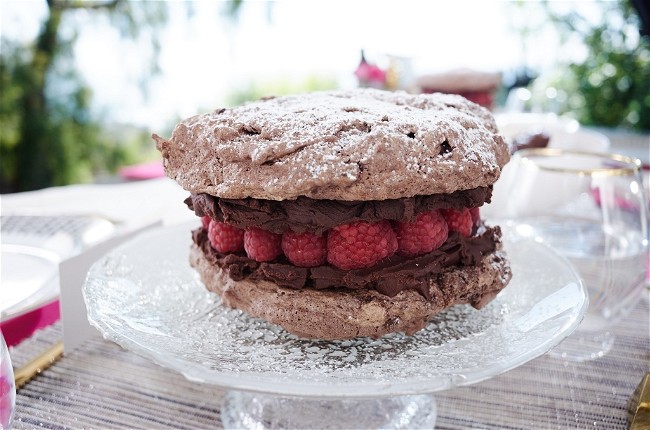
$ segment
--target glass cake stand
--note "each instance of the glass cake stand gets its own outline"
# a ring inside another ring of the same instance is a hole
[[[325,341],[301,339],[274,325],[222,306],[218,296],[207,291],[188,262],[191,226],[181,225],[146,232],[115,249],[94,264],[89,273],[83,290],[90,322],[108,339],[161,365],[180,372],[192,381],[220,386],[230,390],[223,402],[221,416],[226,428],[398,428],[433,427],[436,416],[434,392],[479,382],[519,366],[553,348],[577,327],[586,311],[587,296],[579,277],[568,262],[543,245],[530,241],[508,242],[504,244],[512,265],[513,279],[494,301],[479,311],[465,305],[456,306],[436,316],[428,327],[412,336],[392,334],[377,340],[365,338],[343,341]]]

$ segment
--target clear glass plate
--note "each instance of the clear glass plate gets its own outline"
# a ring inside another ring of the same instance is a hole
[[[456,306],[438,315],[427,328],[412,336],[393,334],[377,340],[362,338],[345,341],[324,341],[300,339],[276,326],[220,305],[220,297],[207,291],[187,261],[191,241],[190,226],[182,225],[146,232],[112,251],[91,268],[84,289],[89,321],[109,339],[162,365],[180,372],[191,380],[234,389],[276,394],[328,398],[395,396],[434,392],[481,381],[516,367],[546,352],[571,333],[579,325],[587,306],[587,296],[580,280],[569,263],[544,245],[526,241],[505,243],[514,275],[510,285],[491,303],[479,311],[467,306]]]

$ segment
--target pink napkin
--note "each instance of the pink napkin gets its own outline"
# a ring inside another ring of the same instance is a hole
[[[120,169],[119,174],[123,179],[130,180],[142,180],[163,177],[164,173],[162,161],[158,159],[158,161],[129,166]]]
[[[8,346],[12,346],[16,345],[33,334],[37,330],[48,326],[59,320],[60,316],[59,300],[54,300],[48,304],[19,316],[0,323],[0,328]]]

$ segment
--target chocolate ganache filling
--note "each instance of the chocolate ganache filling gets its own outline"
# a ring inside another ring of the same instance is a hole
[[[205,229],[201,228],[192,231],[193,240],[211,263],[217,265],[232,279],[236,281],[244,279],[267,280],[283,287],[295,289],[310,288],[323,289],[328,288],[373,289],[382,294],[392,297],[405,289],[413,289],[429,300],[431,299],[429,285],[438,276],[450,267],[477,265],[485,255],[492,253],[500,241],[501,233],[499,227],[486,227],[482,224],[474,236],[466,237],[450,230],[447,241],[439,248],[427,254],[407,258],[396,254],[383,260],[372,268],[345,271],[329,265],[325,265],[311,268],[304,268],[293,265],[285,258],[281,257],[272,262],[258,262],[249,258],[243,253],[221,254],[211,247]]]
[[[205,228],[199,228],[192,233],[194,243],[200,248],[207,259],[226,273],[232,280],[239,281],[245,279],[266,280],[283,287],[295,289],[309,288],[324,289],[332,288],[373,289],[382,294],[392,297],[404,290],[413,289],[429,300],[431,299],[430,286],[444,272],[455,267],[478,265],[485,256],[496,250],[501,238],[501,230],[497,227],[488,227],[482,224],[474,227],[471,237],[466,237],[454,231],[449,231],[447,240],[438,248],[426,254],[410,257],[395,254],[382,260],[370,268],[351,270],[341,270],[329,264],[307,268],[294,265],[283,255],[270,262],[258,262],[248,257],[245,252],[231,253],[220,253],[211,246]],[[184,201],[198,216],[207,216],[242,229],[253,226],[280,234],[290,229],[299,233],[309,231],[321,234],[338,225],[359,221],[375,222],[381,220],[410,222],[420,213],[437,209],[478,207],[491,199],[492,186],[450,193],[379,201],[354,201],[320,200],[300,197],[295,200],[278,201],[254,199],[225,199],[205,194],[193,194]]]
[[[249,198],[243,199],[223,199],[203,193],[193,194],[184,201],[199,217],[207,216],[242,229],[252,226],[256,226],[268,231],[280,234],[290,229],[297,233],[308,231],[320,234],[335,226],[356,221],[373,222],[383,220],[406,222],[412,221],[419,213],[436,209],[457,209],[477,207],[490,202],[492,191],[492,186],[459,191],[448,194],[437,194],[388,200],[358,201],[322,200],[300,197],[294,200],[275,201]]]

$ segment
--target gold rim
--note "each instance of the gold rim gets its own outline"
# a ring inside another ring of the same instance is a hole
[[[636,175],[640,174],[642,164],[639,159],[619,154],[593,152],[574,150],[570,150],[555,148],[531,148],[517,151],[515,155],[521,158],[523,163],[529,163],[538,169],[547,171],[569,173],[585,175],[601,175],[622,176],[631,174]],[[538,164],[533,157],[555,157],[568,155],[588,157],[611,161],[623,164],[604,167],[592,168],[587,169],[560,167],[551,167]]]

